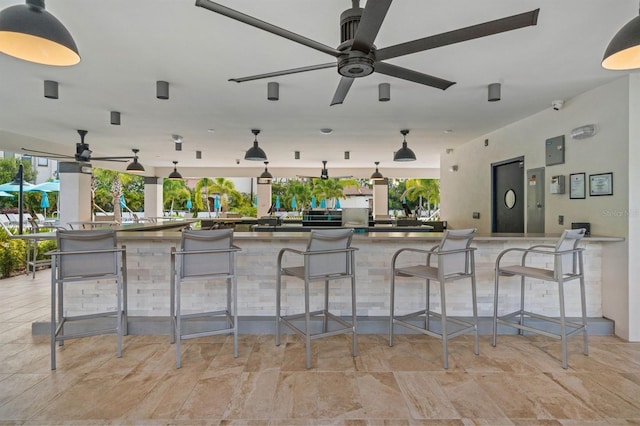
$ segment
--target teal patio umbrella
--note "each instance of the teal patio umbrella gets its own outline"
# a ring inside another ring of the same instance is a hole
[[[43,213],[46,218],[46,212],[48,207],[49,208],[50,207],[50,203],[49,201],[47,192],[43,191],[42,194],[40,205],[40,206],[43,210]]]
[[[189,211],[190,213],[190,211],[193,206],[192,207],[192,203],[191,199],[188,199],[186,203],[186,207]]]
[[[281,207],[281,204],[280,197],[278,196],[276,196],[275,204],[275,208],[278,209],[282,208]]]
[[[316,198],[314,194],[311,198],[311,207],[312,209],[316,208]]]
[[[12,183],[14,182],[10,182],[0,185],[0,191],[11,192],[19,192],[19,188],[21,187],[17,184]],[[30,183],[26,182],[23,182],[23,192],[28,192],[34,185]]]
[[[291,207],[293,211],[297,210],[297,201],[295,196],[293,196],[291,202]]]
[[[326,209],[326,200],[324,199],[322,199],[320,203],[320,207],[324,209],[325,207]]]
[[[214,210],[218,211],[220,209],[221,205],[219,196],[216,195],[214,198]]]
[[[336,209],[340,209],[341,208],[340,199],[337,199],[336,202],[335,207]]]
[[[60,190],[60,183],[59,178],[55,180],[49,181],[34,185],[25,190],[26,192],[41,191],[45,191],[50,192],[48,191],[59,192]]]
[[[13,195],[8,193],[4,191],[0,191],[0,197],[9,197],[13,198],[14,197]]]

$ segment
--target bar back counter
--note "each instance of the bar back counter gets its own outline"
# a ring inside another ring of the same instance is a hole
[[[129,283],[129,332],[135,334],[165,334],[169,332],[170,266],[170,248],[179,246],[181,235],[179,231],[118,232],[118,243],[126,245]],[[241,333],[273,333],[276,295],[276,261],[279,250],[284,247],[304,249],[310,235],[305,232],[234,232],[234,243],[241,248],[237,258],[238,306]],[[359,333],[387,333],[388,327],[391,258],[394,252],[404,247],[429,248],[438,243],[444,234],[438,232],[367,232],[353,235],[353,246],[359,249],[356,255],[357,284],[357,314],[359,318]],[[488,235],[479,234],[471,245],[477,247],[476,264],[478,311],[481,318],[481,333],[490,334],[493,309],[494,268],[496,258],[501,251],[511,247],[526,247],[536,244],[554,244],[559,235],[494,234]],[[590,319],[590,334],[613,334],[613,323],[602,319],[602,292],[606,285],[603,261],[607,248],[625,240],[618,237],[604,237],[592,236],[583,240],[586,283],[587,315]],[[538,284],[527,297],[528,309],[540,311],[551,316],[557,316],[557,293],[553,285]],[[452,316],[469,316],[471,311],[468,286],[454,283],[448,284],[455,289],[448,294],[448,314]],[[414,288],[407,288],[396,301],[396,314],[421,309],[424,283],[416,279]],[[183,296],[183,309],[188,311],[190,306],[199,306],[210,296],[219,297],[224,288],[200,282],[191,292]],[[287,287],[287,296],[282,300],[283,314],[303,304],[303,284],[297,280],[285,280],[283,285]],[[500,310],[515,310],[519,303],[519,278],[504,279],[500,297],[506,304]],[[332,308],[342,316],[350,313],[350,286],[338,284],[332,287]],[[566,291],[566,316],[577,317],[580,311],[577,285],[568,285]],[[312,290],[312,294],[321,294],[321,286]],[[432,296],[432,303],[438,299]]]

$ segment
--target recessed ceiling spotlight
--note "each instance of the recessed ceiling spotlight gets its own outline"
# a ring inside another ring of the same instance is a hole
[[[329,134],[333,132],[333,129],[329,128],[321,128],[320,131],[322,134]]]
[[[214,128],[210,128],[206,130],[208,131],[206,132],[213,133],[216,131]]]

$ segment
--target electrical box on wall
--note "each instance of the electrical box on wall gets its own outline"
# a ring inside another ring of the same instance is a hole
[[[559,164],[563,164],[565,161],[564,149],[565,147],[564,134],[553,138],[547,139],[545,143],[545,148],[546,166],[549,166]]]
[[[565,176],[563,175],[560,175],[551,177],[550,192],[552,194],[564,194],[565,192]]]

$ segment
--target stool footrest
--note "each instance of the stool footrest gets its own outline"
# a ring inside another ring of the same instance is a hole
[[[408,320],[420,318],[422,316],[426,314],[430,316],[441,320],[442,318],[441,314],[431,311],[423,310],[401,316],[394,316],[393,323],[433,337],[442,338],[442,333],[409,323]],[[475,324],[457,318],[447,317],[447,321],[464,327],[452,332],[447,332],[447,339],[471,332],[475,332],[476,329]]]
[[[344,327],[334,330],[321,332],[319,333],[309,334],[311,340],[315,339],[347,333],[356,333],[356,326],[327,311],[321,310],[312,312],[309,315],[313,318],[315,318],[323,316],[342,325]],[[305,313],[301,314],[296,314],[285,316],[281,316],[280,319],[281,323],[285,325],[295,332],[303,337],[307,336],[307,333],[294,325],[292,321],[305,318]]]
[[[496,319],[497,323],[512,327],[518,329],[553,338],[562,339],[562,335],[557,333],[550,332],[537,327],[528,326],[524,324],[513,323],[513,319],[522,315],[525,318],[532,318],[560,325],[563,324],[559,319],[547,316],[526,311],[516,311],[511,313],[501,316]],[[574,329],[566,333],[566,337],[569,337],[573,335],[584,331],[586,327],[582,324],[577,323],[570,321],[564,321],[565,326]]]

